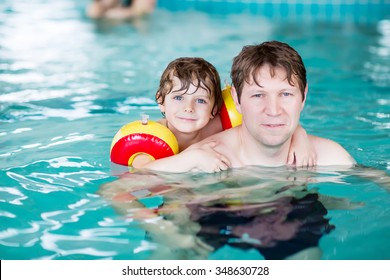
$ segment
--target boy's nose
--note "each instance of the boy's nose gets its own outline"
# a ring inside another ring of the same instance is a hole
[[[185,105],[185,110],[184,108],[185,112],[193,112],[194,110],[193,111],[193,106],[192,102],[187,102]]]

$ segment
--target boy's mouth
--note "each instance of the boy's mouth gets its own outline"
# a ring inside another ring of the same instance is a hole
[[[180,120],[185,121],[192,122],[197,120],[195,118],[183,117],[178,117]]]

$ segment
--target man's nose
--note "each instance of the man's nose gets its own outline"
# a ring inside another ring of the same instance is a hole
[[[268,97],[266,101],[265,108],[265,112],[266,110],[267,115],[273,116],[277,116],[280,114],[281,108],[278,99],[274,97]]]

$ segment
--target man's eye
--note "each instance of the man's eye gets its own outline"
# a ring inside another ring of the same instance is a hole
[[[265,95],[261,94],[253,94],[252,97],[259,98],[263,97]]]

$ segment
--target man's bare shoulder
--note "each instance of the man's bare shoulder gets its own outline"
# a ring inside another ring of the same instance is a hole
[[[357,163],[352,156],[338,143],[332,140],[311,135],[309,135],[309,139],[311,140],[313,145],[315,148],[317,155],[317,165],[321,166],[332,165],[353,165]]]
[[[237,128],[235,127],[212,135],[195,144],[192,145],[188,148],[198,148],[202,146],[204,144],[211,142],[216,142],[216,148],[217,150],[221,150],[222,148],[226,149],[225,148],[236,145],[235,141],[237,133]]]

